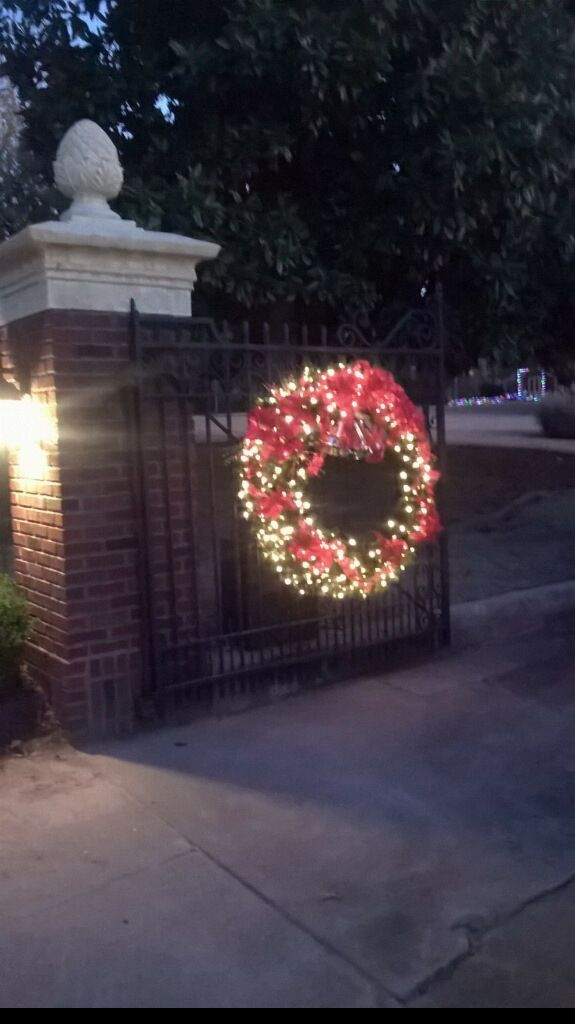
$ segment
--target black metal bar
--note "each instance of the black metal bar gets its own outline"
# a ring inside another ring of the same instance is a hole
[[[217,427],[221,432],[225,436],[234,441],[239,441],[240,439],[234,436],[231,425],[230,427],[224,425],[214,414],[210,414],[205,418],[209,419],[210,423]],[[226,415],[226,420],[231,420],[231,411],[229,417]]]
[[[143,412],[141,370],[141,350],[139,320],[135,302],[131,299],[129,329],[129,353],[134,373],[134,380],[127,390],[128,430],[129,447],[134,456],[130,460],[132,467],[132,478],[138,550],[138,564],[140,607],[140,642],[142,654],[143,697],[149,697],[157,687],[157,663],[156,636],[154,627],[152,573],[149,538],[149,517],[147,497],[145,457],[143,446]]]
[[[239,504],[236,497],[234,497],[233,534],[232,540],[236,575],[236,594],[238,609],[238,618],[241,628],[244,629],[246,625],[244,584],[244,574],[242,562],[242,554],[240,524]]]
[[[173,520],[170,481],[170,465],[168,451],[168,440],[166,430],[166,400],[159,397],[157,401],[160,415],[160,429],[159,433],[161,448],[162,482],[162,488],[163,506],[165,510],[165,548],[166,566],[168,577],[169,633],[172,638],[172,644],[177,647],[178,627],[173,532]]]
[[[186,480],[185,486],[188,516],[188,523],[190,558],[191,566],[190,576],[193,588],[194,614],[195,635],[199,636],[200,631],[199,608],[198,563],[198,545],[197,541],[195,505],[196,498],[195,489],[195,482],[192,466],[190,435],[189,403],[184,399],[180,398],[179,405]]]
[[[248,407],[251,407],[253,400],[252,377],[252,363],[251,352],[259,347],[251,345],[250,340],[249,324],[246,324],[247,332],[246,337],[247,339],[242,346],[242,352],[247,354],[245,355],[246,377],[246,395]],[[261,353],[261,346],[259,350]]]
[[[260,661],[247,666],[243,669],[237,667],[226,670],[219,674],[205,675],[186,681],[182,681],[165,690],[170,689],[174,691],[200,686],[206,683],[214,683],[238,676],[244,676],[252,674],[258,675],[261,671],[262,666]],[[290,665],[301,664],[308,661],[318,661],[325,652],[315,649],[298,650],[296,654],[286,657],[279,657],[269,661],[264,667],[273,668]],[[397,638],[389,638],[385,640],[378,638],[372,642],[363,645],[361,650],[385,650]],[[348,643],[341,646],[338,650],[338,657],[348,655],[357,650],[352,644]],[[411,637],[415,642],[419,637]]]
[[[264,345],[252,342],[247,343],[229,342],[216,349],[211,345],[200,343],[194,345],[194,351],[203,350],[213,352],[222,351],[239,352],[255,352],[261,355],[264,346],[274,353],[279,354],[286,351],[286,346],[269,341],[265,341],[266,337],[270,337],[269,324],[264,325]],[[306,353],[321,355],[338,355],[342,357],[351,358],[360,354],[364,357],[370,353],[363,350],[350,350],[341,345],[328,344],[326,339],[326,345],[308,345],[305,349]],[[425,357],[438,355],[438,350],[415,348],[388,349],[378,346],[372,350],[373,355],[379,355],[388,359],[398,355],[409,356]],[[157,353],[171,349],[159,343],[154,348],[150,347],[150,351]]]
[[[230,360],[225,358],[225,396],[224,394],[227,429],[229,436],[233,435],[232,420],[232,411],[230,399],[231,391],[230,364]]]
[[[205,418],[206,426],[206,441],[208,452],[208,466],[209,484],[208,488],[210,523],[210,531],[212,543],[213,569],[218,621],[221,628],[222,622],[222,611],[221,566],[220,561],[219,540],[217,532],[216,505],[213,448],[211,433],[211,424],[210,417],[207,413]]]
[[[446,340],[443,289],[440,281],[436,288],[436,310],[439,350],[437,392],[437,441],[438,463],[441,476],[438,484],[437,495],[438,507],[441,515],[444,511],[446,456],[445,399],[445,356]],[[441,611],[443,642],[449,644],[451,636],[450,593],[448,541],[445,525],[439,540],[440,575],[441,583]],[[445,524],[445,515],[441,516]]]

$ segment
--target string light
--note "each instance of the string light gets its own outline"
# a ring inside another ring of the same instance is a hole
[[[524,376],[529,373],[529,368],[524,367],[518,369],[516,375],[516,388],[517,398],[520,399],[524,397],[523,380]]]
[[[432,492],[437,475],[431,470],[432,456],[422,416],[390,374],[363,361],[351,365],[341,364],[323,371],[306,367],[301,377],[290,379],[273,389],[249,414],[247,431],[240,455],[240,487],[238,491],[245,519],[252,520],[263,556],[272,563],[279,578],[302,594],[314,592],[340,600],[347,596],[364,597],[387,588],[409,564],[419,543],[433,539],[440,528]],[[387,449],[393,452],[401,466],[398,504],[395,516],[362,540],[317,526],[304,488],[309,478],[319,474],[329,453],[381,462]]]
[[[516,372],[516,392],[504,392],[500,395],[487,397],[477,396],[453,399],[448,402],[448,406],[454,408],[487,406],[492,405],[496,406],[515,401],[528,402],[538,402],[544,397],[548,390],[547,372],[543,370],[539,372],[540,390],[531,393],[525,389],[524,378],[530,371],[528,367],[519,367]]]

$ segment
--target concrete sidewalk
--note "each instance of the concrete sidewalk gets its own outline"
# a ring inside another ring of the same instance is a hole
[[[3,1008],[198,1007],[575,1007],[575,688],[573,623],[558,624],[550,633],[451,655],[393,675],[326,689],[242,715],[139,736],[87,755],[63,749],[5,762],[0,771],[0,1004]]]

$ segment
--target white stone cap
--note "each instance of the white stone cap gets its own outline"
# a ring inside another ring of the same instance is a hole
[[[73,201],[70,207],[61,217],[62,221],[78,217],[121,220],[118,214],[113,212],[108,205],[108,199],[114,199],[119,193],[123,183],[123,172],[115,145],[102,129],[95,123],[89,120],[82,120],[75,123],[65,134],[59,145],[53,166],[55,183],[59,191]]]
[[[175,234],[144,230],[131,221],[125,221],[110,209],[107,201],[119,193],[123,177],[115,146],[99,126],[89,121],[80,121],[68,131],[60,144],[54,166],[56,184],[73,202],[60,219],[30,226],[0,245],[0,324],[6,324],[46,309],[64,309],[112,312],[128,312],[132,298],[140,312],[179,316],[191,315],[191,293],[196,277],[196,264],[219,255],[220,245]]]

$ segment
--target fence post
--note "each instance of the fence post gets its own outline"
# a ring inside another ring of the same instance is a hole
[[[142,312],[174,317],[190,316],[196,264],[218,256],[218,245],[175,235],[146,231],[116,215],[107,204],[121,189],[122,171],[114,144],[95,123],[83,120],[72,127],[61,142],[54,167],[56,184],[73,202],[59,220],[31,226],[0,245],[0,313],[3,373],[46,407],[55,426],[55,437],[41,449],[42,456],[32,467],[26,459],[26,437],[12,453],[10,486],[15,573],[29,600],[34,619],[34,632],[28,647],[29,671],[47,692],[64,727],[75,734],[95,734],[129,729],[144,670],[140,628],[141,602],[138,571],[137,525],[131,486],[130,447],[118,384],[130,363],[129,311],[132,300]]]
[[[444,295],[442,283],[437,282],[435,298],[436,304],[436,321],[439,344],[437,422],[437,446],[440,460],[439,467],[442,476],[438,485],[438,494],[441,513],[444,504],[446,461],[446,432],[445,405],[446,401],[445,376],[445,363],[446,337]],[[449,643],[451,638],[451,625],[449,579],[449,557],[447,532],[444,530],[440,537],[439,544],[440,570],[442,583],[441,588],[441,600],[442,638],[444,643]]]

